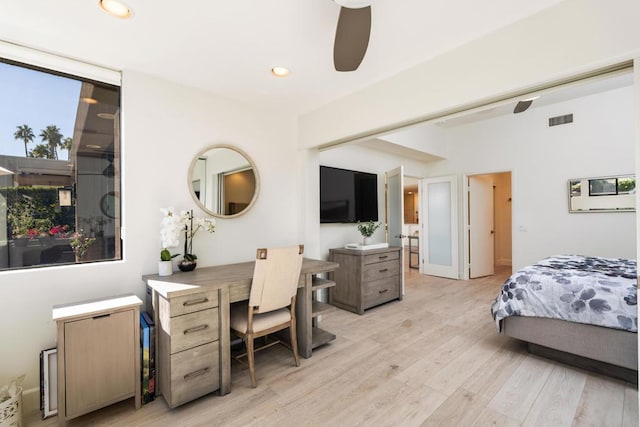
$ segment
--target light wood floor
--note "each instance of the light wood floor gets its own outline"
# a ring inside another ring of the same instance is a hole
[[[490,305],[507,273],[503,271],[495,276],[471,281],[456,281],[419,275],[415,269],[406,274],[406,294],[403,301],[394,302],[369,310],[362,316],[340,310],[325,315],[321,326],[338,336],[333,343],[315,350],[311,359],[301,359],[301,366],[296,369],[290,352],[278,345],[257,354],[258,387],[252,390],[246,367],[234,364],[232,371],[232,393],[223,397],[212,394],[173,410],[160,398],[136,411],[132,399],[72,421],[70,425],[200,426],[402,426],[425,425],[468,426],[638,426],[638,394],[636,386],[528,354],[522,343],[497,334],[490,315]],[[34,413],[26,425],[55,425],[55,417],[41,422]]]

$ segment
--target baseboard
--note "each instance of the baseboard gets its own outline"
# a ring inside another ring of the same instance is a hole
[[[512,266],[512,260],[510,259],[498,259],[495,261],[495,265],[498,266]]]
[[[40,412],[40,387],[28,389],[23,391],[23,417],[33,412]]]

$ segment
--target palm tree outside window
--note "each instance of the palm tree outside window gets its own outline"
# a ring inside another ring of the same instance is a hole
[[[32,129],[26,124],[18,125],[13,137],[17,140],[20,140],[24,142],[25,153],[25,157],[28,157],[28,144],[34,141],[35,136]]]

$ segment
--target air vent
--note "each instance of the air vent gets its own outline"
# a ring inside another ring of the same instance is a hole
[[[550,118],[549,119],[549,127],[566,124],[574,122],[573,121],[573,114],[568,114],[566,115],[558,116]]]

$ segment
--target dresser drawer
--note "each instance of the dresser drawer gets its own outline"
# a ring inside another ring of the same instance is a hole
[[[379,263],[367,265],[364,268],[362,275],[364,281],[375,280],[384,278],[389,277],[398,276],[400,271],[399,268],[400,268],[398,260],[393,260],[391,261],[381,262]]]
[[[378,280],[373,280],[367,283],[362,292],[363,305],[365,309],[400,297],[400,279],[398,275],[394,277],[390,277]]]
[[[170,313],[171,317],[216,307],[219,305],[217,291],[205,291],[178,297],[172,297],[170,300]]]
[[[208,393],[212,392],[220,388],[219,357],[219,342],[216,341],[171,355],[170,398],[169,406],[177,406]]]
[[[170,355],[186,349],[204,344],[218,339],[219,333],[218,321],[219,317],[218,308],[214,308],[169,318],[170,344]]]
[[[364,264],[367,265],[380,262],[395,260],[399,260],[399,251],[391,251],[382,253],[366,255],[364,257]]]

